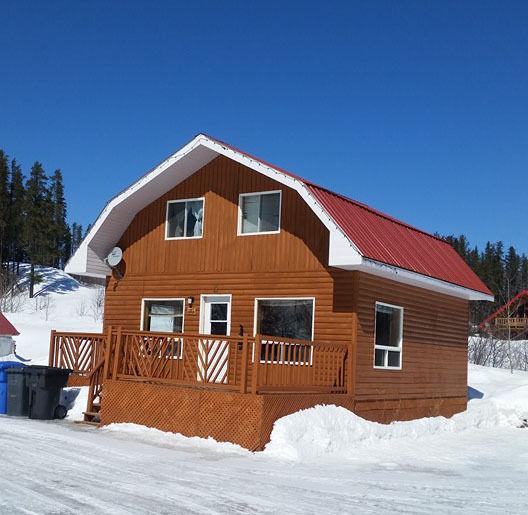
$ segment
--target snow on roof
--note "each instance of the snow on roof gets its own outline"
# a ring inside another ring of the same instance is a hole
[[[16,329],[2,313],[0,311],[0,336],[16,336],[20,334]]]
[[[110,201],[99,216],[91,230],[66,267],[67,273],[102,276],[109,275],[110,271],[103,260],[127,228],[136,213],[218,156],[223,155],[296,190],[330,232],[329,265],[349,270],[360,270],[410,284],[473,300],[493,300],[492,293],[448,243],[436,237],[358,202],[324,188],[217,139],[200,133],[187,144]]]

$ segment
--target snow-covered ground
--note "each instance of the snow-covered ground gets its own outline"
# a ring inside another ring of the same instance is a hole
[[[31,359],[33,364],[48,364],[49,336],[51,329],[66,331],[91,332],[100,332],[102,328],[102,323],[95,307],[98,293],[101,288],[84,286],[60,270],[46,267],[37,267],[37,271],[42,277],[42,282],[35,286],[35,292],[43,292],[33,299],[23,296],[14,303],[17,307],[15,312],[4,312],[5,316],[11,321],[21,334],[16,338],[17,354],[27,359]],[[22,273],[27,271],[28,265],[22,265]]]
[[[99,430],[76,425],[68,421],[46,422],[0,417],[0,513],[108,513],[289,513],[528,513],[528,429],[518,429],[528,398],[528,374],[518,373],[511,377],[507,371],[472,366],[470,383],[485,396],[470,401],[470,411],[451,420],[433,419],[382,426],[364,421],[335,407],[319,407],[287,417],[278,422],[270,445],[263,453],[251,453],[233,445],[195,438],[189,438],[131,425],[117,425]]]
[[[166,433],[138,426],[123,424],[96,429],[75,425],[71,420],[44,422],[0,416],[0,513],[157,513],[528,513],[528,429],[518,428],[528,416],[528,374],[470,365],[468,411],[447,420],[441,417],[384,425],[368,422],[341,408],[321,406],[285,417],[276,423],[270,444],[263,453],[252,453],[230,444]],[[94,290],[62,280],[67,286],[65,292],[52,292],[55,310],[46,314],[29,306],[25,312],[6,315],[23,333],[17,340],[18,353],[39,362],[46,362],[49,329],[100,330],[100,325],[88,314],[80,315],[78,305],[93,295]],[[72,413],[73,417],[84,408],[85,396],[83,391]]]

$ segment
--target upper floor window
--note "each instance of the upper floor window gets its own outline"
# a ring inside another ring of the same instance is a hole
[[[166,223],[166,239],[197,238],[201,238],[203,233],[204,198],[196,198],[198,199],[174,200],[167,202]]]
[[[271,192],[265,192],[240,194],[239,201],[239,215],[238,234],[244,235],[255,234],[278,233],[280,229],[281,191],[273,191]]]
[[[403,341],[403,308],[378,302],[377,301],[375,311],[375,345],[374,368],[401,369],[402,339]]]

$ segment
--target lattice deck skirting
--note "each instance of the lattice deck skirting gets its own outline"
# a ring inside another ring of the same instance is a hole
[[[465,409],[465,399],[424,399],[392,402],[372,401],[355,404],[350,396],[342,394],[266,394],[260,395],[233,393],[203,389],[160,385],[137,382],[107,380],[104,384],[104,393],[101,412],[101,424],[105,425],[116,422],[129,422],[157,428],[161,430],[179,433],[189,436],[212,437],[219,441],[228,441],[252,450],[262,450],[269,440],[274,423],[277,419],[300,410],[322,404],[335,404],[356,412],[368,419],[386,422],[398,419],[415,418],[419,416],[443,415],[448,416]]]

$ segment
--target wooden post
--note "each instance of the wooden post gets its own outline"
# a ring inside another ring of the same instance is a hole
[[[116,341],[115,351],[114,358],[114,362],[113,373],[112,377],[115,381],[117,379],[118,367],[120,357],[121,347],[122,333],[122,329],[120,325],[117,330]]]
[[[55,352],[56,343],[55,340],[56,330],[51,330],[50,335],[49,356],[49,366],[56,366],[55,362],[54,364]]]
[[[112,344],[112,326],[109,326],[107,330],[105,341],[104,353],[105,359],[103,371],[103,381],[109,378],[108,375],[110,363],[111,350]]]
[[[254,348],[252,382],[252,393],[257,395],[258,387],[258,375],[260,362],[261,348],[261,336],[257,335],[255,339]]]
[[[242,345],[242,361],[241,376],[240,393],[245,394],[246,390],[248,361],[248,342],[247,335],[244,335]]]

